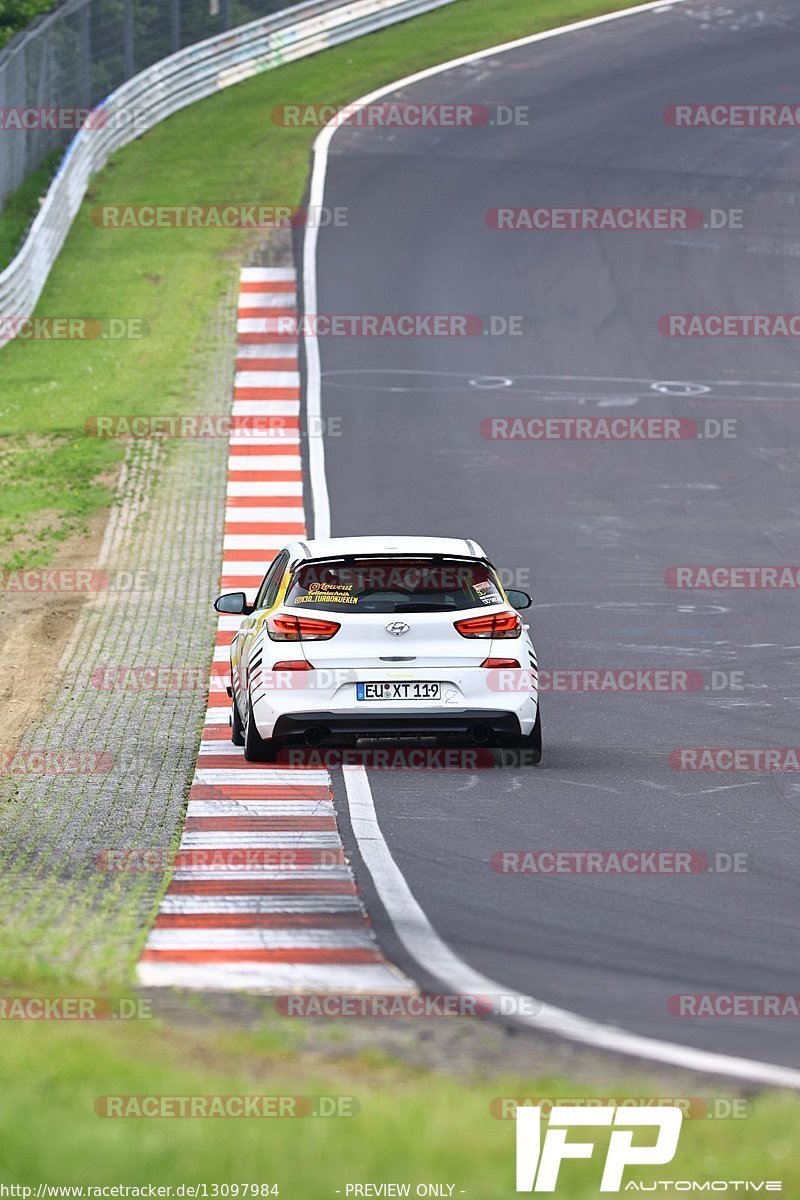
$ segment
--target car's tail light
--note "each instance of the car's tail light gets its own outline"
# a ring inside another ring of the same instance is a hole
[[[283,660],[276,663],[272,669],[275,672],[298,672],[315,670],[314,665],[305,660]]]
[[[520,664],[516,659],[495,657],[489,657],[482,662],[481,667],[489,669],[520,669]]]
[[[469,638],[516,638],[520,636],[522,629],[522,622],[520,616],[515,612],[502,611],[497,613],[468,618],[455,622],[455,628],[462,637]]]
[[[270,638],[276,641],[312,641],[327,640],[333,637],[340,628],[340,624],[334,621],[312,618],[301,616],[283,614],[270,617],[267,622],[267,631]]]

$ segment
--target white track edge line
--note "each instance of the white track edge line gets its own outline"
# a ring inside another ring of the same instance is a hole
[[[800,1070],[719,1053],[699,1050],[610,1026],[551,1005],[497,983],[471,968],[442,941],[413,895],[384,838],[379,825],[367,773],[363,766],[343,767],[351,824],[364,862],[398,938],[415,961],[452,992],[469,995],[500,994],[511,999],[517,1009],[515,1023],[598,1049],[656,1061],[670,1066],[721,1075],[777,1087],[800,1089]]]

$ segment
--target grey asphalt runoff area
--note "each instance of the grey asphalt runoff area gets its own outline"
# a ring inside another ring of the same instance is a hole
[[[323,416],[341,418],[342,435],[325,438],[333,535],[422,533],[473,537],[535,597],[529,621],[543,668],[686,668],[705,672],[702,690],[668,694],[545,694],[543,705],[545,758],[540,769],[369,773],[387,844],[437,933],[471,966],[503,984],[601,1021],[682,1044],[795,1066],[800,1065],[800,1030],[797,1019],[687,1018],[669,1012],[668,998],[679,993],[800,993],[797,841],[800,774],[675,771],[667,756],[679,747],[788,747],[798,740],[800,636],[796,590],[675,590],[664,582],[672,565],[797,564],[800,508],[800,381],[792,338],[668,338],[658,332],[658,319],[669,313],[790,313],[798,309],[800,130],[675,128],[663,118],[671,104],[796,101],[800,14],[787,0],[731,0],[723,6],[668,6],[499,54],[409,87],[392,99],[530,106],[530,124],[458,129],[340,129],[333,138],[324,203],[348,207],[348,226],[319,234],[319,313],[458,313],[523,315],[524,336],[449,338],[322,338]],[[736,419],[736,438],[601,443],[486,440],[478,426],[493,416],[670,417]],[[495,851],[518,850],[691,850],[746,855],[746,870],[686,875],[510,875],[490,869]],[[705,214],[702,226],[674,232],[504,231],[489,228],[484,215],[498,206],[599,206],[695,207]],[[742,228],[705,228],[711,210],[740,210]],[[397,948],[374,893],[369,904],[385,949]],[[711,671],[742,673],[732,682],[711,690]]]

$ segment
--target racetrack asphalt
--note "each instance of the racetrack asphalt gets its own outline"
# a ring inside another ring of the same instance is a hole
[[[797,564],[800,384],[792,338],[668,338],[659,333],[658,318],[671,313],[790,313],[796,309],[800,132],[792,128],[674,128],[664,110],[678,103],[790,102],[796,95],[800,15],[786,0],[732,0],[723,7],[674,4],[500,53],[409,86],[392,99],[530,107],[530,124],[416,130],[339,128],[332,140],[324,202],[347,207],[347,227],[319,231],[318,313],[520,315],[524,336],[445,338],[321,338],[322,416],[341,418],[341,434],[325,441],[333,535],[422,533],[473,537],[535,597],[528,619],[543,668],[662,668],[705,672],[701,690],[660,694],[544,694],[544,763],[530,771],[369,772],[382,834],[437,934],[472,967],[513,989],[633,1032],[769,1062],[800,1066],[800,1031],[791,1018],[686,1018],[669,1012],[669,997],[686,993],[800,993],[796,834],[800,788],[798,773],[675,771],[668,754],[678,747],[788,747],[799,742],[797,590],[675,590],[664,574],[678,564]],[[484,219],[497,206],[599,206],[668,206],[737,211],[740,227],[662,232],[496,231]],[[692,850],[744,855],[745,871],[683,875],[507,875],[491,869],[495,851],[518,850]],[[492,416],[670,417],[736,419],[735,438],[611,442],[491,440],[481,436],[480,423]],[[742,672],[731,681],[712,691],[710,672]],[[390,943],[391,931],[376,902],[376,931]]]

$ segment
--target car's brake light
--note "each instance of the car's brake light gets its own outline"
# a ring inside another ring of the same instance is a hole
[[[515,612],[502,611],[497,613],[468,618],[454,622],[455,628],[460,635],[466,638],[516,638],[520,636],[522,629],[522,622],[520,616]]]
[[[520,663],[515,659],[509,658],[489,657],[482,662],[481,667],[489,669],[520,669]]]
[[[312,641],[327,640],[333,637],[341,627],[339,623],[333,621],[286,614],[270,617],[267,622],[267,631],[270,638],[276,641]]]
[[[305,660],[283,660],[276,663],[272,669],[275,672],[287,671],[288,672],[299,672],[315,670],[314,665]]]

